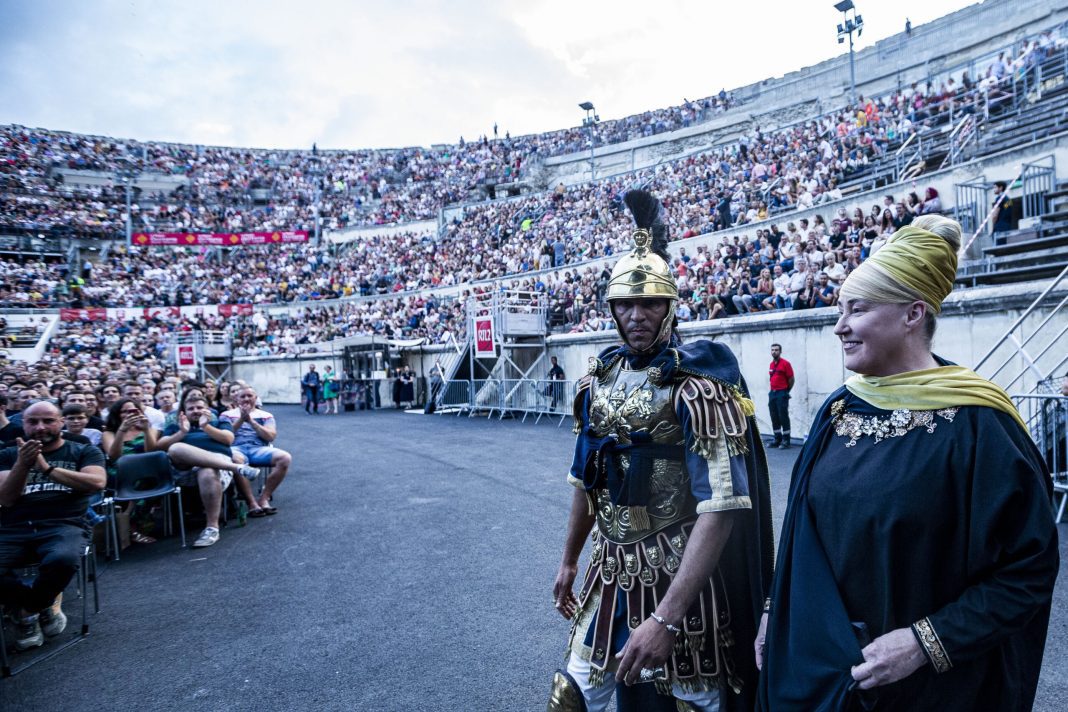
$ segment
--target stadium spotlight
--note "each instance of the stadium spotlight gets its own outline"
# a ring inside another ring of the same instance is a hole
[[[855,6],[852,0],[842,0],[834,5],[835,9],[843,13],[843,23],[837,24],[837,40],[840,45],[848,38],[849,44],[850,90],[850,102],[855,105],[856,99],[855,64],[853,34],[856,33],[857,37],[862,36],[863,24],[863,19],[861,15],[857,14]],[[849,10],[854,14],[851,18],[848,14]]]
[[[591,182],[595,179],[595,158],[594,154],[595,140],[594,128],[600,117],[595,112],[595,108],[592,102],[588,101],[584,101],[578,106],[586,112],[586,116],[583,121],[583,125],[589,132],[590,150]]]

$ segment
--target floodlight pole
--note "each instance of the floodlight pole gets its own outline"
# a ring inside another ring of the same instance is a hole
[[[850,30],[849,35],[849,56],[850,78],[850,101],[855,107],[856,101],[856,89],[855,70],[854,47],[853,34]]]
[[[321,245],[321,205],[322,183],[322,168],[319,163],[318,158],[314,158],[314,167],[311,171],[315,178],[314,227],[314,245]]]
[[[599,119],[595,112],[595,107],[590,101],[579,103],[579,107],[586,111],[586,116],[583,121],[583,126],[587,128],[589,136],[590,148],[591,182],[595,181],[595,137],[594,128]]]
[[[855,106],[857,100],[855,71],[854,32],[860,37],[863,29],[863,17],[857,14],[855,6],[852,0],[842,0],[833,6],[843,14],[843,22],[837,26],[838,36],[838,42],[842,43],[847,36],[849,47],[850,89],[850,103]],[[852,18],[848,15],[852,10]]]
[[[139,172],[128,167],[120,168],[116,171],[116,178],[125,186],[125,237],[127,245],[132,244],[132,185],[133,181]]]

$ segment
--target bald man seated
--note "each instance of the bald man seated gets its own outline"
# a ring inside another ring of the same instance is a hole
[[[42,645],[46,636],[58,635],[66,628],[66,617],[55,601],[74,576],[89,535],[85,521],[90,495],[104,489],[106,482],[104,455],[96,446],[63,439],[64,422],[59,409],[49,402],[37,402],[23,410],[23,429],[27,439],[18,438],[15,446],[0,450],[0,603],[12,608],[17,624],[16,648],[23,650]],[[13,570],[35,564],[39,567],[37,576],[28,584],[13,575]]]

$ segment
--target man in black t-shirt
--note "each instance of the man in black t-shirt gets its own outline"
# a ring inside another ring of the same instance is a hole
[[[0,603],[12,604],[18,611],[16,647],[21,650],[43,645],[44,635],[58,635],[65,628],[66,618],[61,609],[52,607],[56,596],[65,589],[76,571],[83,548],[88,540],[85,517],[90,495],[103,489],[106,483],[103,453],[95,446],[68,441],[62,437],[63,422],[59,409],[50,402],[38,402],[23,410],[23,428],[28,439],[17,438],[17,446],[0,450]],[[13,575],[13,569],[38,564],[38,574],[29,586]]]

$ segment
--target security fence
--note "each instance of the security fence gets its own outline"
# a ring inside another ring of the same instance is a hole
[[[1068,429],[1068,396],[1037,393],[1022,395],[1013,395],[1012,399],[1020,412],[1053,477],[1054,503],[1056,510],[1056,520],[1059,524],[1063,520],[1068,502]]]
[[[471,416],[480,414],[501,419],[505,417],[521,418],[524,422],[528,417],[534,417],[535,424],[543,417],[559,418],[558,426],[571,414],[576,381],[567,380],[528,379],[478,379],[474,380],[451,380],[446,383],[439,405],[448,412],[465,413]]]

